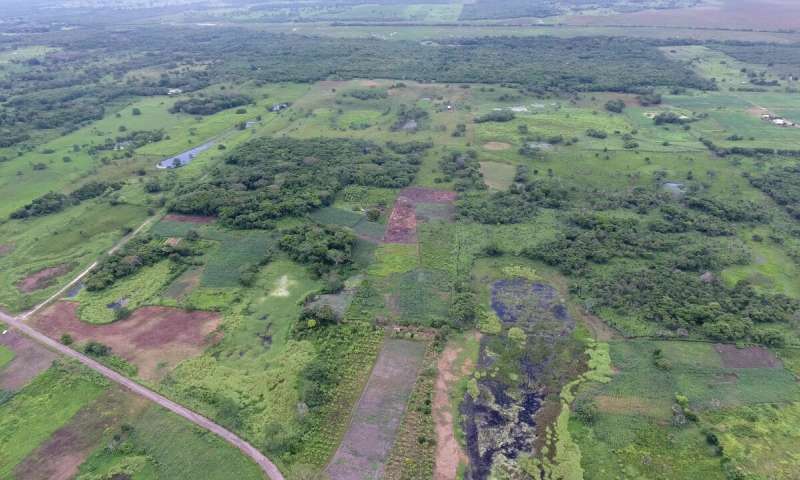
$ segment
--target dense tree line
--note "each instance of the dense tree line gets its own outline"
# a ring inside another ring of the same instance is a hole
[[[749,175],[749,180],[752,185],[767,194],[777,203],[782,206],[796,219],[800,220],[800,165],[791,165],[793,166],[776,167],[771,169],[765,174],[759,176]]]
[[[105,289],[113,285],[118,280],[134,274],[144,267],[152,265],[168,258],[178,263],[183,263],[192,257],[200,253],[193,241],[184,241],[176,245],[169,245],[165,243],[163,238],[148,236],[142,236],[131,239],[121,250],[106,258],[85,278],[86,290],[97,291]]]
[[[172,87],[191,93],[210,84],[211,80],[241,83],[252,79],[258,82],[294,81],[309,82],[330,78],[388,78],[446,82],[512,83],[539,91],[620,91],[638,93],[656,86],[714,89],[714,83],[701,78],[685,65],[671,61],[661,54],[658,41],[599,37],[559,38],[546,36],[458,39],[445,46],[420,46],[418,42],[325,38],[277,34],[234,28],[200,29],[152,26],[117,31],[91,28],[54,32],[30,40],[31,44],[52,46],[60,49],[0,79],[0,130],[5,131],[3,142],[10,145],[25,141],[28,130],[60,128],[68,132],[103,116],[110,101],[138,96],[163,95]],[[178,107],[182,112],[202,114],[237,106],[223,98],[196,98]],[[160,77],[140,77],[132,73],[147,68],[162,70]],[[208,68],[180,68],[201,64]]]
[[[220,111],[249,104],[252,103],[252,99],[248,96],[240,94],[230,94],[226,95],[195,96],[185,100],[177,100],[169,110],[170,113],[184,113],[192,115],[211,115]]]
[[[121,183],[93,181],[84,185],[67,195],[55,192],[49,192],[35,199],[30,203],[11,213],[9,218],[16,219],[22,219],[30,217],[44,216],[50,214],[59,212],[72,205],[75,205],[85,200],[98,197],[103,195],[110,191],[118,190],[122,187]]]
[[[338,191],[349,185],[400,188],[411,183],[419,167],[419,153],[400,155],[388,152],[375,143],[346,139],[323,139],[261,138],[245,143],[228,156],[223,164],[215,167],[202,185],[190,184],[177,187],[175,198],[168,204],[172,212],[211,215],[218,215],[223,223],[234,228],[271,228],[275,219],[286,216],[301,215],[320,207],[329,205]]]

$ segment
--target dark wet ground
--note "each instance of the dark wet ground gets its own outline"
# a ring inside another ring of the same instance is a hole
[[[485,376],[478,380],[480,395],[476,400],[467,393],[461,405],[465,437],[470,466],[464,477],[469,480],[483,480],[489,478],[493,464],[500,454],[514,460],[521,453],[532,453],[537,434],[535,416],[544,401],[547,383],[546,376],[561,344],[560,339],[571,332],[575,324],[557,291],[550,286],[522,279],[500,280],[493,285],[491,306],[504,325],[504,333],[497,337],[487,336],[482,339],[477,369],[486,372],[492,371],[504,356],[503,348],[516,361],[516,381],[502,380],[509,375]],[[509,327],[520,327],[528,336],[527,343],[521,351],[504,335]]]

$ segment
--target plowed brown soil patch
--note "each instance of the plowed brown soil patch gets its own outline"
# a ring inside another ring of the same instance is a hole
[[[490,151],[502,151],[510,149],[511,145],[507,143],[501,142],[488,142],[483,145],[483,149]]]
[[[778,368],[782,367],[781,361],[767,349],[755,346],[743,348],[739,348],[735,345],[720,344],[716,344],[714,348],[720,356],[724,367],[729,368]]]
[[[208,224],[212,223],[216,221],[216,217],[210,216],[190,215],[168,214],[163,219],[167,221],[180,222],[185,223],[204,224]]]
[[[45,288],[50,285],[57,278],[67,273],[72,270],[73,266],[69,264],[63,264],[57,266],[46,268],[30,275],[21,281],[16,287],[23,293],[28,293]]]
[[[422,203],[451,203],[455,201],[457,197],[457,193],[452,191],[431,189],[419,187],[409,187],[402,190],[399,196],[399,199],[403,199],[413,204]]]
[[[14,477],[27,480],[67,480],[75,477],[80,466],[102,439],[105,432],[120,425],[144,409],[148,403],[144,398],[129,394],[116,387],[111,389],[95,401],[81,409],[65,426],[58,430],[45,442],[23,460],[14,470]]]
[[[457,476],[458,465],[462,463],[466,464],[468,459],[455,437],[454,430],[454,421],[450,401],[450,397],[459,378],[469,373],[474,366],[470,361],[464,362],[456,372],[456,361],[462,352],[461,348],[448,345],[440,356],[437,367],[439,373],[435,385],[435,390],[433,402],[433,414],[437,438],[434,476],[434,480],[455,480]]]
[[[25,386],[37,375],[51,366],[57,355],[28,338],[10,329],[5,335],[0,335],[0,344],[13,351],[16,357],[0,371],[0,390],[18,390]]]
[[[51,338],[58,339],[65,333],[69,333],[78,344],[91,340],[105,344],[112,348],[112,353],[125,359],[138,367],[139,377],[148,380],[158,380],[181,361],[200,354],[209,344],[213,343],[212,334],[217,328],[221,319],[219,313],[202,311],[190,311],[174,308],[152,306],[139,308],[128,319],[105,325],[93,325],[78,320],[76,312],[78,304],[71,302],[58,302],[47,309],[34,320],[34,326]]]
[[[417,206],[421,204],[452,204],[458,196],[455,192],[417,187],[410,187],[402,190],[395,203],[384,237],[384,243],[397,243],[412,244],[417,242],[417,226],[418,220],[416,212]]]
[[[399,197],[390,216],[387,229],[383,240],[388,243],[396,243],[411,244],[416,243],[417,239],[417,232],[416,234],[417,222],[414,204],[405,199]]]

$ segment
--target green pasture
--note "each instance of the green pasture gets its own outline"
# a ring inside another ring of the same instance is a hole
[[[9,349],[4,346],[0,346],[0,370],[7,364],[11,362],[15,355],[13,351]],[[1,327],[4,328],[6,327]]]
[[[125,204],[112,206],[103,201],[88,201],[57,214],[23,220],[15,220],[0,224],[0,244],[11,246],[11,250],[0,258],[0,304],[13,311],[23,310],[46,298],[63,285],[66,277],[70,278],[94,261],[123,236],[123,229],[138,227],[145,219],[148,213],[144,207]],[[25,295],[17,287],[18,283],[28,275],[46,268],[65,264],[74,265],[70,273],[55,281],[48,287]]]
[[[81,465],[77,479],[82,480],[113,477],[123,475],[134,480],[151,480],[167,478],[248,479],[264,479],[263,473],[258,466],[225,441],[211,433],[200,429],[174,414],[153,405],[130,424],[130,432],[117,433],[123,439],[120,445],[109,438],[106,444],[96,449]]]
[[[721,272],[723,280],[730,286],[735,285],[738,281],[745,280],[749,281],[757,290],[772,293],[779,293],[796,298],[800,295],[800,291],[796,280],[798,272],[797,266],[781,246],[770,241],[765,228],[743,230],[740,235],[752,252],[752,261],[747,265],[730,267]],[[754,234],[761,235],[764,240],[755,242],[752,238]]]
[[[99,396],[107,387],[107,382],[98,375],[72,363],[59,363],[41,374],[7,402],[0,404],[0,431],[4,432],[0,438],[0,477],[9,478],[15,466],[57,430],[64,425],[83,407]]]
[[[78,314],[80,319],[86,322],[96,324],[106,324],[116,321],[116,309],[111,307],[112,304],[119,303],[128,311],[132,311],[141,306],[156,303],[161,294],[163,288],[180,272],[175,272],[169,261],[162,261],[153,266],[145,267],[132,276],[117,281],[113,286],[97,292],[83,290],[73,299],[80,303]]]

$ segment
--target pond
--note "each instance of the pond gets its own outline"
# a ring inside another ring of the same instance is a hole
[[[215,143],[215,141],[208,141],[208,142],[185,151],[177,155],[163,160],[157,164],[157,168],[164,169],[171,169],[181,167],[188,164],[199,154],[211,148]]]

